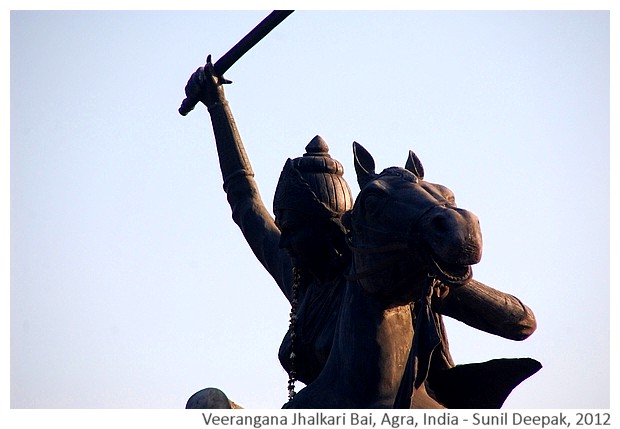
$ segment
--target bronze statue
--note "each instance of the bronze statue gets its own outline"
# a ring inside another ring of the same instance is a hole
[[[391,167],[376,175],[374,169],[374,160],[361,145],[354,143],[355,165],[361,191],[352,209],[343,216],[353,255],[331,353],[319,377],[296,395],[285,408],[420,408],[480,408],[499,407],[515,385],[540,368],[532,359],[496,360],[470,367],[462,366],[471,378],[467,380],[462,377],[454,384],[444,327],[438,311],[444,303],[455,303],[465,297],[466,306],[456,305],[452,316],[466,319],[471,311],[481,312],[491,308],[505,312],[494,302],[480,302],[479,308],[467,308],[472,302],[470,294],[490,290],[481,285],[472,283],[471,265],[479,262],[482,252],[482,242],[478,219],[472,213],[456,207],[453,193],[448,188],[424,181],[422,164],[412,151],[404,168]],[[466,393],[463,388],[496,370],[492,392]],[[444,394],[456,391],[463,392],[448,399]],[[500,371],[508,372],[510,379],[504,374],[498,377]],[[431,368],[440,378],[431,377]]]
[[[455,366],[449,352],[441,314],[447,315],[478,329],[513,340],[524,340],[536,329],[534,314],[515,297],[498,291],[472,279],[469,265],[476,262],[481,251],[475,217],[455,207],[453,195],[445,187],[424,182],[422,165],[412,153],[405,169],[392,168],[379,175],[375,174],[373,158],[359,145],[355,145],[356,170],[362,191],[355,206],[340,163],[329,156],[327,144],[317,135],[306,147],[303,157],[286,160],[274,197],[274,219],[262,202],[252,169],[222,87],[227,81],[215,71],[209,59],[206,66],[198,69],[189,79],[186,88],[187,99],[199,100],[207,106],[211,118],[224,186],[234,219],[258,259],[274,279],[292,306],[291,326],[282,343],[279,354],[280,362],[290,375],[288,407],[325,408],[421,407],[486,408],[499,407],[515,386],[541,367],[531,359],[495,360],[487,363]],[[485,391],[464,393],[464,384],[483,374],[497,373],[510,375],[484,387]],[[370,331],[378,333],[373,356],[361,356],[354,351]],[[380,332],[386,318],[397,323],[389,332]],[[296,378],[308,386],[295,395],[293,385]],[[469,222],[463,225],[444,213],[458,213]],[[428,200],[424,213],[414,206],[420,198]],[[377,182],[397,191],[379,193]],[[354,390],[352,377],[366,382]],[[456,239],[464,234],[472,237],[467,241]],[[415,217],[415,227],[404,224]],[[442,232],[453,237],[451,241],[440,236]],[[199,406],[217,406],[206,401]],[[369,281],[381,277],[382,284]]]

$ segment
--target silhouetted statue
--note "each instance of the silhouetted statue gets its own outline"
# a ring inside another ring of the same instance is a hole
[[[304,156],[286,161],[278,182],[273,203],[274,219],[262,202],[252,169],[223,90],[224,77],[216,75],[210,61],[191,76],[186,87],[186,95],[205,104],[210,113],[224,186],[234,219],[256,256],[292,304],[291,324],[280,348],[279,360],[289,375],[289,402],[284,407],[311,408],[499,408],[514,387],[541,367],[531,359],[501,359],[479,364],[453,365],[441,314],[450,316],[480,330],[514,340],[523,340],[533,333],[537,325],[532,311],[516,297],[500,292],[472,279],[470,265],[479,261],[482,243],[476,216],[456,207],[452,193],[446,187],[423,181],[423,166],[412,152],[405,169],[391,168],[376,175],[371,155],[358,144],[354,144],[356,172],[362,190],[355,204],[340,163],[329,155],[328,145],[318,135],[308,143]],[[227,402],[194,398],[188,407],[215,408]],[[308,385],[297,394],[293,391],[296,379]]]

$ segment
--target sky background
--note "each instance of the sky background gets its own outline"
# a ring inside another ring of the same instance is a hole
[[[212,53],[215,61],[270,12],[257,11],[12,11],[10,17],[10,402],[11,408],[183,408],[190,395],[207,386],[220,387],[236,402],[248,408],[280,408],[287,398],[287,375],[278,363],[277,350],[288,325],[288,302],[252,254],[231,217],[223,189],[209,118],[203,106],[183,118],[177,112],[188,76]],[[480,217],[484,243],[483,259],[474,269],[475,279],[521,298],[536,314],[539,329],[525,342],[511,342],[450,320],[446,321],[453,358],[459,364],[505,357],[532,357],[543,363],[543,369],[514,390],[504,406],[511,409],[610,408],[610,16],[608,11],[320,11],[298,10],[229,70],[226,92],[268,208],[285,158],[300,156],[313,135],[320,134],[343,165],[353,193],[357,194],[350,143],[357,140],[374,155],[378,169],[405,163],[409,148],[415,151],[424,164],[427,180],[451,187],[459,205]]]

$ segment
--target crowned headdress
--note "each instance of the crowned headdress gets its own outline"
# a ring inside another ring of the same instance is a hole
[[[311,217],[315,216],[333,218],[341,215],[352,208],[353,198],[349,187],[343,176],[344,169],[341,163],[329,155],[329,149],[325,141],[317,134],[306,147],[306,153],[301,157],[287,160],[281,173],[275,193],[273,207],[275,215],[279,210],[290,210],[299,211]]]

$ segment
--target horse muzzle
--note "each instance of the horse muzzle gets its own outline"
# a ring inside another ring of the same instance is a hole
[[[431,268],[441,278],[452,283],[459,283],[468,281],[471,277],[471,266],[479,262],[482,256],[482,237],[478,218],[472,213],[466,210],[453,207],[437,207],[428,213],[420,223],[421,238],[428,250]]]

